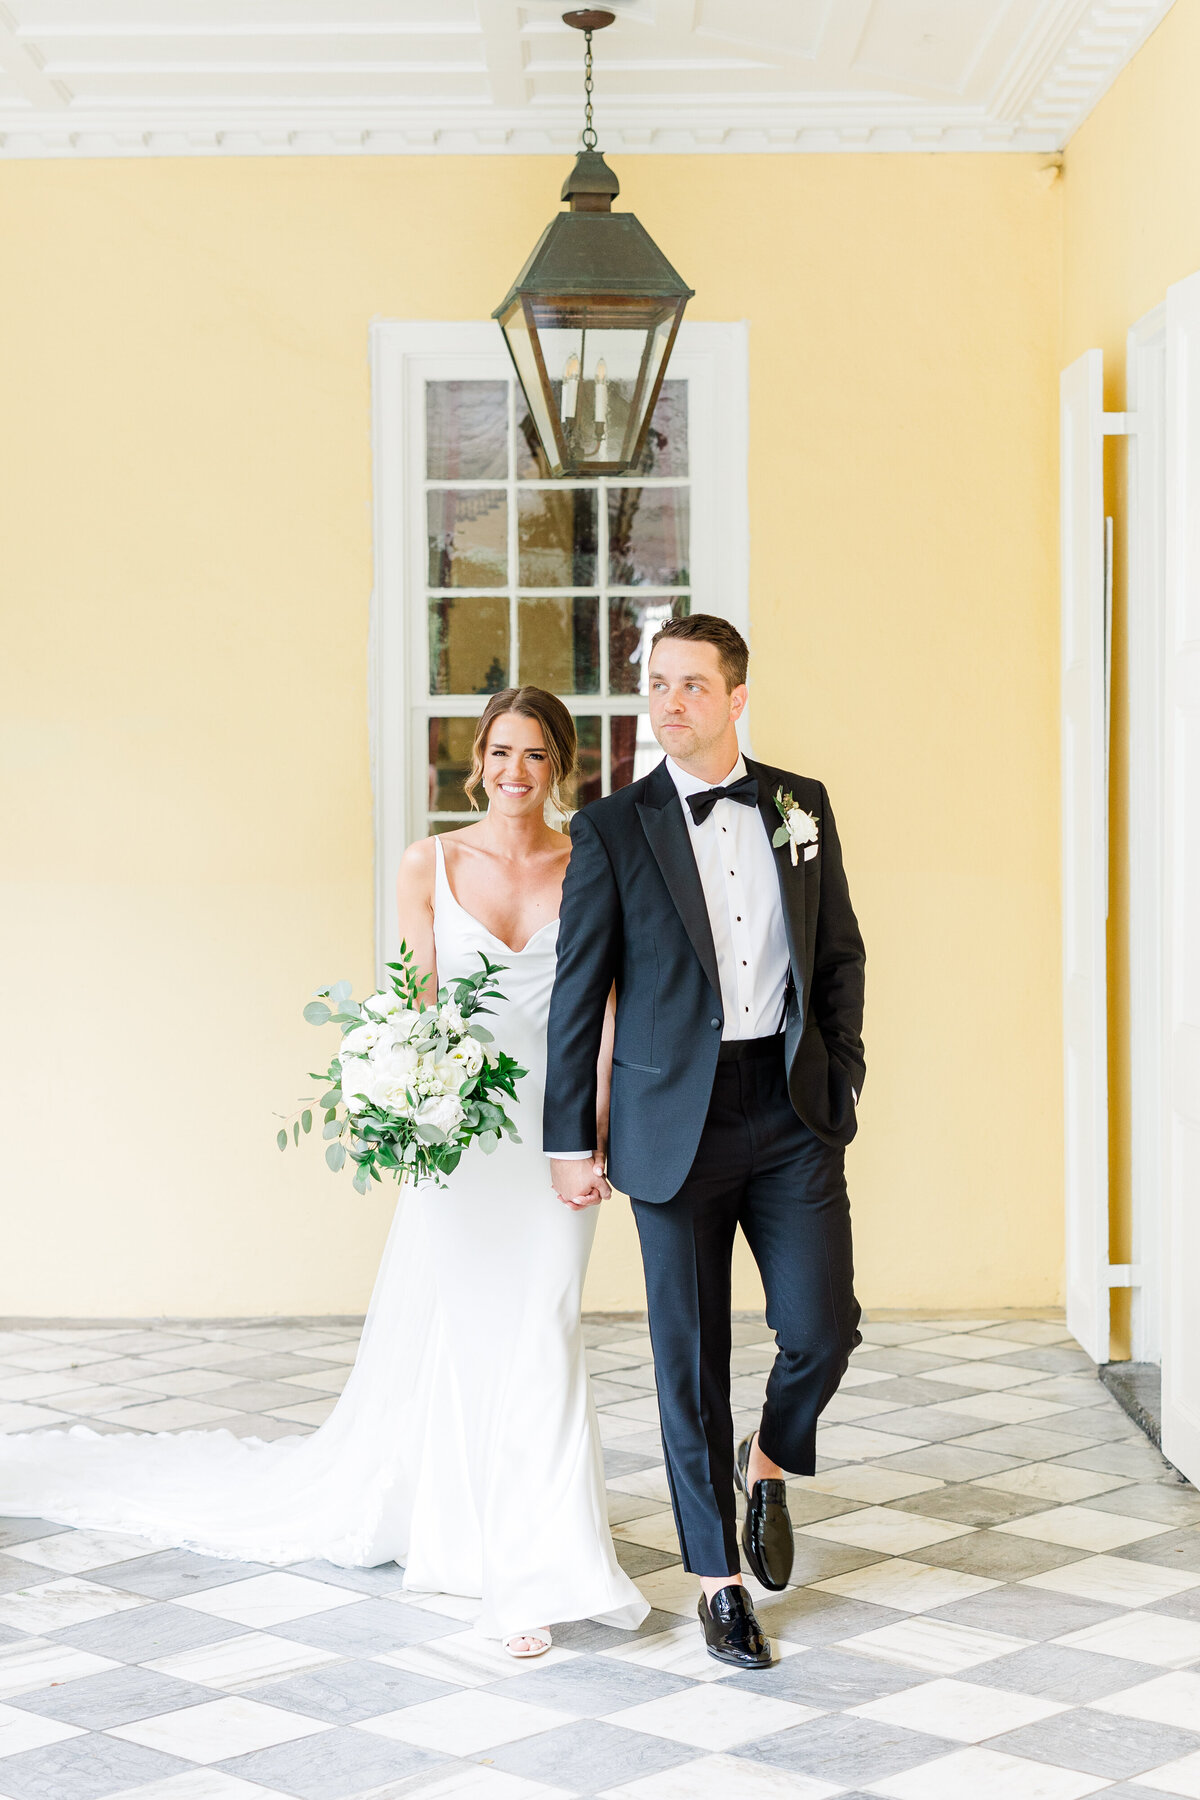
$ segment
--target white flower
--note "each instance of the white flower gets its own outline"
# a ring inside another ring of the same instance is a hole
[[[420,1122],[428,1124],[450,1136],[455,1132],[465,1116],[465,1110],[459,1099],[453,1095],[444,1094],[438,1097],[425,1100],[418,1109],[417,1117]]]
[[[407,1011],[407,1003],[401,996],[394,993],[377,992],[365,999],[362,1010],[377,1019],[390,1020],[397,1014]]]
[[[416,1051],[408,1044],[384,1044],[377,1049],[372,1059],[379,1080],[400,1081],[410,1084],[418,1068],[419,1060]]]
[[[460,1037],[466,1032],[466,1022],[457,1004],[451,1001],[444,1004],[439,1008],[437,1016],[438,1022],[442,1029],[456,1037]]]
[[[387,1030],[392,1042],[397,1043],[407,1042],[420,1030],[423,1016],[417,1010],[406,1008],[388,1017]]]
[[[340,1057],[369,1055],[380,1040],[384,1030],[380,1024],[369,1021],[352,1029],[343,1037],[338,1053]]]
[[[459,1082],[478,1075],[484,1064],[484,1048],[475,1038],[465,1037],[447,1052],[446,1061],[459,1065]]]
[[[391,1113],[409,1117],[412,1110],[408,1097],[411,1084],[406,1077],[377,1073],[372,1084],[373,1090],[372,1097],[376,1105]]]
[[[791,862],[794,867],[798,864],[798,846],[817,843],[818,829],[816,818],[800,808],[790,793],[785,796],[781,787],[775,795],[775,804],[783,822],[772,838],[772,847],[781,847],[785,842],[789,845]]]
[[[369,1063],[362,1063],[349,1074],[344,1069],[342,1085],[343,1097],[348,1114],[354,1115],[371,1103],[374,1084],[374,1073]],[[356,1091],[351,1091],[352,1086]]]

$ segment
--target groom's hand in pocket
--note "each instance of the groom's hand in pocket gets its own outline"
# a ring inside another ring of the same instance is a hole
[[[610,1196],[611,1190],[604,1174],[604,1165],[601,1159],[551,1160],[551,1174],[552,1184],[560,1199],[573,1210],[581,1210],[599,1203]]]

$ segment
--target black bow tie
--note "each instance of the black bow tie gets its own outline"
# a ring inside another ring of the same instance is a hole
[[[720,786],[688,795],[687,804],[696,823],[701,824],[706,820],[719,800],[728,799],[746,806],[756,805],[758,800],[758,785],[755,777],[748,773],[727,786]]]

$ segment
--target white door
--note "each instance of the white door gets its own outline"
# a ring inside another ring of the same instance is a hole
[[[1106,917],[1107,903],[1106,561],[1103,486],[1103,353],[1091,349],[1063,372],[1060,379],[1062,658],[1061,730],[1062,744],[1065,1181],[1068,1328],[1097,1364],[1109,1360],[1109,1307]]]
[[[1162,1441],[1164,1454],[1191,1480],[1200,1484],[1200,277],[1199,273],[1167,290],[1166,585],[1164,812],[1164,879],[1165,899],[1164,988],[1167,1125],[1162,1277]]]

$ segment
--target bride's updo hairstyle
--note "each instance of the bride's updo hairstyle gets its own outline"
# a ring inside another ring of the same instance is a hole
[[[567,708],[557,696],[536,686],[504,689],[490,697],[478,721],[473,742],[471,771],[463,787],[473,810],[478,810],[476,791],[482,783],[485,755],[491,727],[497,718],[508,712],[536,721],[541,728],[551,769],[550,802],[564,815],[570,810],[562,794],[563,786],[578,772],[578,745],[575,721]]]

